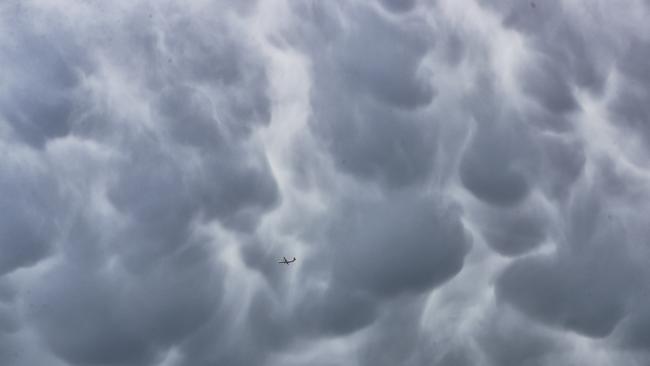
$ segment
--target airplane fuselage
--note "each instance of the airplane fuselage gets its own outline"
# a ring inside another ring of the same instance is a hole
[[[282,259],[284,260],[277,262],[281,264],[285,264],[287,265],[296,261],[296,260],[295,256],[292,260],[288,260],[285,258]]]

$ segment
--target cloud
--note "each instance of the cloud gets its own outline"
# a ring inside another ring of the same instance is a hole
[[[4,275],[22,267],[27,267],[33,265],[50,254],[52,250],[52,238],[57,236],[57,221],[52,219],[56,217],[58,211],[57,207],[63,204],[57,188],[57,182],[51,176],[46,162],[29,152],[11,146],[3,145],[5,159],[1,173],[3,178],[0,182],[0,187],[4,193],[0,200],[4,208],[0,222],[0,232],[5,242],[3,255],[0,261],[0,274]]]
[[[226,37],[213,44],[201,25],[219,15],[207,13],[204,22],[190,22],[192,8],[178,13],[170,23],[159,22],[163,10],[122,4],[128,8],[122,23],[133,32],[124,32],[110,21],[120,8],[109,8],[101,31],[70,19],[55,24],[61,8],[27,6],[28,12],[44,22],[42,31],[17,30],[27,47],[18,47],[4,38],[3,48],[10,51],[6,66],[14,72],[3,99],[3,123],[9,128],[2,148],[9,153],[2,175],[6,216],[2,221],[3,241],[2,274],[33,265],[47,281],[29,278],[20,281],[31,290],[20,295],[19,305],[25,318],[7,315],[2,323],[9,330],[25,326],[33,329],[54,357],[71,364],[147,365],[160,363],[168,352],[217,315],[223,296],[223,268],[217,259],[219,244],[204,228],[217,222],[235,232],[254,229],[262,215],[274,207],[279,200],[276,184],[264,154],[250,142],[253,127],[270,123],[270,111],[265,71],[255,53],[242,44]],[[78,9],[82,15],[96,16],[101,10],[89,4]],[[65,39],[64,47],[56,47],[44,37]],[[66,45],[92,41],[86,49]],[[29,107],[30,100],[40,103]]]
[[[500,207],[489,207],[483,208],[479,222],[481,223],[481,232],[488,245],[500,254],[512,256],[522,254],[538,247],[550,236],[549,230],[550,226],[549,217],[544,204],[532,198],[531,199],[511,209],[504,209]]]
[[[458,218],[458,212],[452,207],[448,207],[431,199],[408,196],[404,199],[400,197],[377,206],[364,204],[342,209],[347,215],[340,214],[334,223],[329,246],[335,275],[342,282],[378,294],[388,295],[405,291],[418,291],[438,285],[454,275],[462,268],[464,256],[470,247],[471,237],[464,229]],[[380,257],[377,252],[386,254]]]
[[[315,132],[328,147],[338,168],[351,174],[373,180],[392,187],[397,187],[423,181],[430,171],[435,151],[430,141],[435,138],[435,123],[420,111],[432,102],[436,90],[427,79],[421,66],[423,58],[434,43],[434,37],[426,37],[426,25],[420,22],[407,25],[393,21],[367,6],[337,4],[298,9],[307,18],[317,20],[305,22],[306,35],[326,36],[325,43],[315,46],[311,39],[301,39],[297,41],[313,58],[312,68],[314,77],[311,101],[313,112],[311,124]],[[340,23],[334,10],[335,6],[342,6],[355,16],[348,30]]]
[[[382,0],[381,2],[383,6],[387,9],[391,11],[398,12],[403,12],[407,11],[412,10],[415,5],[417,4],[417,0]]]
[[[567,347],[562,344],[560,340],[555,338],[551,333],[537,325],[532,324],[524,317],[507,307],[491,307],[486,313],[484,321],[476,335],[476,339],[491,365],[541,365],[560,360],[562,354],[567,352]]]
[[[502,205],[506,206],[516,204],[525,198],[529,193],[530,187],[525,170],[529,168],[531,164],[523,159],[533,154],[523,139],[513,139],[512,130],[504,128],[500,132],[498,126],[479,124],[478,128],[481,129],[473,140],[470,149],[464,154],[460,169],[461,178],[465,187],[480,199],[492,204]]]
[[[650,328],[647,289],[648,136],[646,99],[649,95],[647,2],[631,0],[614,5],[605,2],[435,1],[234,1],[74,3],[62,0],[46,2],[6,2],[0,6],[0,65],[4,71],[0,91],[0,365],[146,365],[462,365],[647,364]],[[276,263],[283,256],[298,258],[290,267]]]

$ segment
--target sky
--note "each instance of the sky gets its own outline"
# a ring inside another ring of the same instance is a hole
[[[300,366],[422,366],[650,365],[650,61],[650,1],[646,0],[118,0],[4,0],[0,5],[0,364],[10,366]],[[298,258],[289,266],[276,263],[281,257]]]

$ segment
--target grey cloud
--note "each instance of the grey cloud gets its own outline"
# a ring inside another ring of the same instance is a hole
[[[113,272],[106,266],[95,269],[87,268],[74,263],[65,263],[52,269],[47,275],[48,281],[36,285],[26,298],[27,312],[45,340],[55,353],[73,364],[111,364],[115,365],[148,364],[156,360],[161,349],[176,342],[202,325],[218,307],[219,276],[209,264],[209,256],[194,247],[184,250],[164,261],[159,261],[158,266],[136,277]]]
[[[526,313],[546,323],[578,332],[593,337],[604,337],[610,334],[626,313],[634,291],[640,284],[642,273],[634,263],[633,254],[634,236],[625,233],[622,228],[604,214],[603,203],[593,189],[586,189],[574,197],[569,208],[564,242],[559,243],[557,254],[550,256],[535,256],[516,261],[503,272],[497,284],[498,294]]]
[[[360,178],[377,181],[391,187],[399,187],[423,181],[431,169],[434,154],[435,138],[435,123],[419,111],[431,103],[434,96],[434,88],[419,69],[422,59],[433,46],[433,38],[424,36],[426,27],[422,22],[414,22],[412,26],[398,23],[365,6],[345,5],[354,16],[349,19],[351,23],[349,29],[343,29],[330,5],[318,4],[307,10],[302,9],[306,16],[314,18],[315,27],[305,26],[310,34],[322,37],[327,46],[313,47],[311,41],[301,40],[301,44],[312,57],[314,84],[311,100],[313,111],[311,126],[332,155],[337,167]]]
[[[521,78],[523,91],[536,99],[542,105],[547,109],[557,114],[567,113],[577,108],[577,102],[564,75],[559,71],[555,65],[544,58],[538,58],[536,64],[532,65],[527,65],[522,72],[523,76]]]
[[[550,198],[561,198],[566,197],[571,191],[574,184],[580,177],[584,170],[587,159],[583,143],[574,137],[565,137],[554,135],[539,136],[541,155],[541,172],[537,182]]]
[[[198,166],[186,164],[181,156],[171,156],[161,151],[159,146],[146,146],[139,151],[134,151],[129,160],[125,161],[118,179],[108,192],[108,196],[114,206],[132,220],[124,229],[123,237],[119,239],[128,257],[133,257],[139,265],[143,265],[142,261],[167,253],[186,241],[193,226],[203,220],[219,219],[224,225],[239,230],[248,230],[256,225],[259,216],[277,204],[278,196],[277,188],[265,158],[258,155],[247,159],[246,154],[256,154],[240,148],[217,147],[207,151],[207,157],[197,150],[186,155],[186,159],[198,159]],[[141,169],[129,169],[135,165]]]
[[[16,289],[14,285],[9,282],[1,280],[0,281],[0,302],[6,303],[11,301],[15,298],[17,290]]]
[[[486,208],[485,212],[481,215],[481,231],[487,243],[495,250],[501,254],[510,256],[522,254],[539,246],[549,235],[549,216],[543,205],[532,200],[529,200],[519,205],[510,209],[498,208]]]
[[[456,348],[447,352],[435,363],[432,365],[439,366],[466,366],[473,365],[475,361],[470,354],[468,350],[460,348]]]
[[[493,199],[482,199],[489,204],[480,206],[473,213],[473,217],[488,245],[500,254],[508,256],[520,255],[538,247],[545,241],[554,238],[559,232],[554,226],[547,199],[552,201],[565,199],[570,193],[572,186],[579,177],[585,164],[584,151],[580,143],[562,136],[549,135],[536,138],[536,146],[523,147],[523,142],[511,144],[515,146],[509,156],[518,155],[523,160],[519,165],[527,167],[521,170],[523,176],[530,182],[530,186],[540,189],[545,195],[528,195],[516,202],[498,202]],[[490,159],[490,155],[483,152],[472,156],[477,162],[483,157],[482,163],[487,165],[481,171],[467,173],[471,178],[482,172],[487,175],[487,179],[493,180],[503,165],[509,165],[508,158],[500,159]],[[488,191],[476,177],[476,181],[468,180],[470,190],[479,197]],[[499,140],[493,140],[488,148],[503,152],[507,146]],[[461,175],[468,168],[461,165]],[[504,192],[512,195],[518,191]],[[488,164],[496,164],[495,168]]]
[[[74,46],[65,33],[59,30],[47,33],[33,31],[29,24],[18,18],[10,23],[15,33],[11,38],[0,40],[0,49],[4,56],[0,64],[1,68],[12,71],[6,74],[3,90],[0,94],[1,115],[10,125],[19,138],[34,147],[42,148],[47,140],[64,136],[70,133],[72,120],[75,116],[81,76],[90,67],[82,52]]]
[[[390,187],[399,187],[424,181],[432,164],[435,152],[433,148],[435,139],[433,131],[427,129],[425,121],[399,120],[403,118],[408,118],[395,111],[385,111],[374,106],[367,110],[368,115],[362,119],[342,113],[349,113],[354,107],[345,107],[346,101],[338,100],[339,110],[328,112],[314,122],[314,126],[322,135],[332,154],[336,164],[341,169],[363,179],[376,181]],[[370,120],[374,126],[367,126]],[[334,101],[329,98],[328,105]],[[326,121],[332,124],[328,126]]]
[[[555,260],[547,258],[527,258],[516,262],[505,271],[499,282],[500,295],[528,314],[546,323],[572,330],[591,337],[603,337],[608,336],[624,315],[626,293],[629,282],[625,274],[599,274],[604,269],[590,267],[588,263],[566,263],[561,259]],[[610,271],[618,269],[615,265]],[[605,262],[598,265],[604,266]]]
[[[418,0],[380,0],[381,3],[385,8],[395,12],[403,12],[411,10],[416,6]]]
[[[533,52],[527,59],[520,71],[519,82],[523,91],[551,113],[548,117],[542,117],[549,122],[548,127],[566,129],[567,125],[564,114],[575,111],[580,108],[573,93],[574,89],[584,89],[595,95],[602,95],[609,71],[614,63],[611,56],[619,52],[618,40],[600,24],[597,23],[598,15],[591,13],[586,16],[587,22],[578,23],[572,18],[571,7],[557,1],[535,2],[535,7],[531,6],[532,2],[520,2],[505,0],[485,4],[485,6],[496,10],[503,21],[504,26],[522,33]]]
[[[555,72],[560,72],[565,79],[575,82],[578,86],[586,88],[597,93],[602,92],[606,76],[605,70],[611,63],[603,56],[601,46],[610,47],[611,39],[604,33],[594,37],[589,35],[572,19],[567,6],[558,1],[534,2],[536,6],[532,7],[530,2],[521,2],[509,0],[486,3],[486,6],[495,8],[499,12],[506,27],[514,29],[528,36],[535,50],[543,55],[543,61],[549,67],[556,67]],[[588,29],[592,31],[601,31],[597,29]]]
[[[346,287],[346,283],[334,283],[324,291],[308,291],[304,301],[298,306],[295,319],[304,327],[307,334],[330,335],[342,335],[349,334],[370,325],[378,316],[377,299],[366,291]]]
[[[359,365],[393,365],[397,363],[408,365],[430,364],[431,360],[430,350],[420,346],[419,341],[420,336],[419,317],[422,310],[422,301],[400,298],[390,304],[393,311],[383,317],[373,326],[375,330],[361,347]]]
[[[345,85],[353,90],[360,88],[361,95],[368,94],[379,101],[403,108],[412,108],[428,104],[433,98],[432,86],[425,80],[419,79],[417,72],[420,61],[429,48],[433,47],[433,39],[422,36],[418,31],[418,27],[404,28],[368,10],[360,10],[348,34],[344,34],[336,45],[335,53],[330,56],[335,63],[336,74],[343,76]]]
[[[287,276],[273,269],[275,259],[267,253],[259,241],[253,241],[242,249],[247,264],[264,274],[272,290],[279,298],[277,303],[257,312],[265,314],[276,314],[271,322],[263,319],[255,322],[256,333],[272,330],[277,339],[291,339],[299,335],[316,338],[342,336],[375,326],[382,312],[382,304],[390,298],[405,298],[404,303],[409,305],[411,296],[429,291],[455,276],[462,269],[464,258],[471,246],[471,236],[462,225],[458,208],[440,198],[422,196],[410,192],[386,197],[382,200],[354,198],[333,203],[330,212],[318,221],[327,220],[327,231],[310,239],[317,240],[318,246],[314,248],[320,255],[299,259],[305,266],[300,275],[303,280],[300,286],[302,295],[293,307],[285,303]],[[286,334],[291,329],[294,336]]]
[[[639,39],[633,39],[629,44],[625,54],[619,60],[618,66],[623,73],[633,78],[634,82],[647,88],[647,87],[650,82],[650,69],[645,61],[650,53],[650,42],[645,42]]]
[[[650,94],[642,89],[633,88],[627,88],[621,92],[611,104],[612,117],[613,123],[627,127],[630,132],[637,133],[647,142],[650,135],[648,131],[647,121],[650,120],[650,109],[645,102]]]
[[[529,320],[505,304],[497,304],[486,312],[485,322],[483,323],[475,336],[480,348],[485,355],[490,365],[508,366],[521,365],[546,365],[558,360],[561,353],[566,352],[567,347],[554,337],[552,333],[537,325],[531,324]]]
[[[295,325],[284,309],[274,304],[274,300],[268,292],[257,292],[247,304],[230,304],[231,309],[223,308],[181,343],[179,349],[181,357],[174,365],[211,365],[218,364],[239,365],[264,364],[270,352],[282,350],[293,338],[292,329]],[[245,315],[239,320],[231,315],[241,315]]]
[[[421,291],[442,283],[460,271],[463,265],[463,259],[471,244],[471,236],[464,228],[459,219],[459,211],[454,207],[434,198],[413,195],[404,197],[398,196],[382,204],[359,202],[350,207],[343,205],[343,211],[348,213],[334,220],[332,229],[330,258],[333,262],[335,276],[344,283],[379,294],[389,295],[406,291]]]
[[[43,161],[31,159],[29,155],[22,157],[18,151],[14,156],[7,154],[0,169],[0,189],[2,193],[0,204],[3,208],[0,217],[0,237],[2,237],[2,256],[0,256],[0,276],[19,268],[29,266],[48,256],[53,250],[52,242],[56,239],[58,232],[57,221],[52,219],[58,214],[58,206],[64,205],[58,192],[57,181],[51,177],[48,167]]]
[[[616,125],[620,125],[640,134],[647,146],[650,136],[650,130],[647,123],[650,119],[650,108],[645,101],[650,95],[650,69],[644,61],[650,54],[650,43],[634,39],[630,43],[622,58],[619,60],[618,67],[625,77],[625,81],[621,83],[621,92],[617,94],[610,104],[610,109],[612,117],[612,122]]]
[[[445,39],[443,45],[444,49],[444,53],[447,61],[450,65],[457,65],[464,59],[467,46],[464,44],[464,40],[461,35],[455,32],[451,32]]]
[[[650,348],[650,317],[646,308],[639,309],[631,315],[624,319],[614,333],[615,342],[619,345],[629,349],[636,350],[645,351]],[[644,305],[647,304],[647,298],[646,300]]]
[[[612,13],[608,4],[498,0],[476,5],[418,0],[227,2],[110,3],[87,2],[63,9],[60,2],[44,4],[11,2],[0,6],[13,33],[0,37],[4,75],[0,97],[0,247],[0,365],[263,365],[289,363],[372,365],[537,365],[589,363],[587,351],[597,348],[603,364],[646,364],[649,335],[647,284],[647,195],[642,151],[632,160],[624,148],[618,157],[598,144],[607,139],[587,117],[605,118],[620,136],[638,135],[647,143],[648,44],[633,34],[642,25],[622,24],[615,16],[643,3],[625,2]],[[283,255],[300,257],[292,266],[279,266],[275,260]],[[514,53],[501,40],[512,36],[523,41]],[[505,56],[519,69],[503,70],[494,62]],[[295,97],[292,82],[310,93]]]
[[[141,266],[155,258],[172,251],[188,239],[192,215],[195,211],[183,186],[182,180],[183,174],[179,167],[168,160],[166,156],[152,157],[145,156],[140,158],[134,156],[128,164],[142,167],[138,169],[129,169],[125,166],[116,185],[109,190],[108,197],[118,210],[129,216],[130,221],[123,235],[118,241],[118,248],[125,251],[124,256],[128,263],[132,257],[134,265]]]
[[[18,330],[20,326],[17,319],[17,315],[11,306],[2,304],[0,304],[0,333],[12,333]]]
[[[18,352],[16,349],[16,342],[12,342],[12,339],[0,333],[0,360],[4,363],[11,364],[16,362],[19,357]]]
[[[491,204],[507,206],[515,204],[524,199],[529,193],[531,184],[529,176],[535,150],[524,142],[528,131],[522,128],[518,129],[519,134],[518,138],[514,138],[513,126],[499,121],[479,120],[477,126],[478,130],[474,137],[468,150],[464,153],[460,168],[461,179],[464,186],[478,198]]]
[[[601,57],[601,51],[594,38],[589,37],[568,18],[561,2],[552,1],[541,3],[534,10],[524,2],[514,3],[509,10],[503,9],[505,25],[518,30],[530,37],[536,50],[544,55],[541,67],[551,74],[554,78],[546,81],[541,78],[536,79],[546,86],[562,92],[555,103],[551,103],[550,96],[539,94],[541,100],[546,101],[549,107],[560,106],[568,109],[576,103],[566,88],[565,81],[573,81],[579,86],[597,93],[601,92],[604,86],[606,76],[605,71],[609,65],[606,59]]]
[[[138,6],[122,20],[130,34],[117,28],[111,22],[112,12],[101,21],[107,32],[98,35],[91,29],[77,41],[97,41],[84,50],[67,47],[53,49],[46,41],[25,39],[27,47],[10,59],[9,69],[26,73],[21,57],[36,57],[47,49],[37,73],[15,77],[33,89],[24,95],[43,99],[43,108],[28,108],[20,94],[8,92],[2,96],[3,112],[12,114],[5,117],[20,138],[16,145],[34,155],[41,166],[8,162],[1,169],[4,208],[12,208],[2,220],[3,250],[1,269],[4,274],[38,262],[57,249],[61,249],[38,277],[25,280],[31,290],[18,294],[25,322],[41,340],[53,365],[57,358],[70,365],[157,365],[171,348],[188,349],[194,335],[209,336],[199,330],[221,322],[224,272],[216,258],[221,244],[199,229],[217,221],[231,234],[254,231],[261,217],[279,202],[279,191],[264,153],[249,140],[253,129],[270,122],[270,105],[265,68],[257,51],[224,34],[204,32],[207,22],[190,22],[186,11],[178,12],[167,25],[156,11]],[[119,104],[123,96],[110,93],[138,90],[135,102],[148,108],[147,116]],[[3,310],[0,315],[1,328],[14,331],[18,314]],[[29,132],[27,126],[50,128],[42,118],[57,117],[52,131]],[[93,62],[82,70],[93,82],[81,84],[77,62]],[[73,25],[63,22],[51,37],[63,37]],[[51,21],[58,9],[38,10],[43,18]],[[122,85],[109,84],[114,76],[129,81]],[[101,151],[102,159],[80,156]],[[204,14],[214,20],[222,17],[217,13]],[[44,142],[68,136],[46,147]],[[10,361],[18,365],[23,359],[18,355]],[[75,144],[78,154],[64,150]],[[197,348],[213,346],[197,342]],[[224,22],[223,29],[233,32]],[[22,147],[20,139],[31,147]]]
[[[149,348],[145,340],[139,339],[122,325],[117,313],[117,303],[118,283],[105,274],[94,272],[72,265],[53,270],[48,279],[27,298],[27,302],[39,304],[39,308],[30,310],[30,314],[33,318],[40,332],[54,352],[70,362],[78,364],[141,364],[149,362],[153,356],[153,350]]]

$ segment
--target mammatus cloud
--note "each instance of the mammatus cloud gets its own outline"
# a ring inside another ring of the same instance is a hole
[[[650,343],[648,269],[648,134],[650,88],[648,2],[628,0],[615,4],[603,1],[307,1],[75,2],[8,1],[0,5],[0,205],[0,364],[7,365],[413,365],[646,365]],[[297,256],[297,263],[279,267],[277,257]]]

